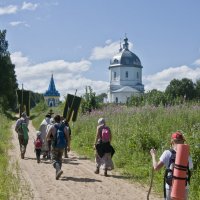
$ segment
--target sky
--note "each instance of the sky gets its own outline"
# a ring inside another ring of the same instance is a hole
[[[77,95],[81,95],[85,93],[85,87],[89,85],[96,94],[107,93],[109,82],[109,66],[110,60],[119,50],[121,41],[127,36],[129,44],[129,49],[138,56],[141,61],[143,67],[142,72],[142,82],[145,88],[145,92],[154,89],[164,91],[171,80],[176,79],[188,78],[195,82],[200,78],[200,25],[199,27],[200,14],[199,10],[200,6],[200,0],[169,0],[165,1],[157,0],[60,0],[0,0],[0,30],[7,30],[6,38],[9,45],[8,50],[11,55],[11,59],[14,64],[19,86],[20,89],[23,83],[24,89],[31,90],[35,92],[44,93],[48,88],[51,76],[53,73],[56,89],[61,93],[61,99],[69,93],[73,95],[77,89]]]

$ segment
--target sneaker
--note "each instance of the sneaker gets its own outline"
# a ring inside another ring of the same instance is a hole
[[[63,172],[64,171],[60,170],[56,173],[56,180],[58,180]]]
[[[99,169],[98,166],[94,172],[95,174],[99,174]]]

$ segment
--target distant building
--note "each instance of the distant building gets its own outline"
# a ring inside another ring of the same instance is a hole
[[[128,99],[132,96],[136,96],[140,95],[144,93],[144,86],[142,83],[142,69],[143,67],[139,58],[133,53],[129,50],[129,45],[127,36],[126,38],[125,36],[124,41],[123,48],[121,48],[121,43],[120,46],[119,53],[114,56],[110,61],[109,70],[109,81],[110,83],[108,91],[108,99],[107,99],[109,103],[126,103]]]
[[[60,94],[56,89],[54,81],[53,74],[52,74],[48,89],[44,94],[44,98],[46,102],[49,107],[53,107],[58,106],[59,102]]]

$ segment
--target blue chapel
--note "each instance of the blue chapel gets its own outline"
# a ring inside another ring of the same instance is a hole
[[[56,89],[54,81],[53,74],[52,74],[48,89],[44,94],[44,98],[46,102],[49,107],[53,107],[58,106],[59,102],[60,94]]]

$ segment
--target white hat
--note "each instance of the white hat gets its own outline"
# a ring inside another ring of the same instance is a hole
[[[98,121],[98,125],[106,124],[105,123],[105,119],[104,118],[100,118]]]
[[[54,122],[54,118],[51,118],[50,121],[51,124],[55,123]]]
[[[36,135],[39,136],[41,135],[41,131],[36,131]]]
[[[27,116],[26,112],[24,112],[20,115],[24,118],[27,118]]]

